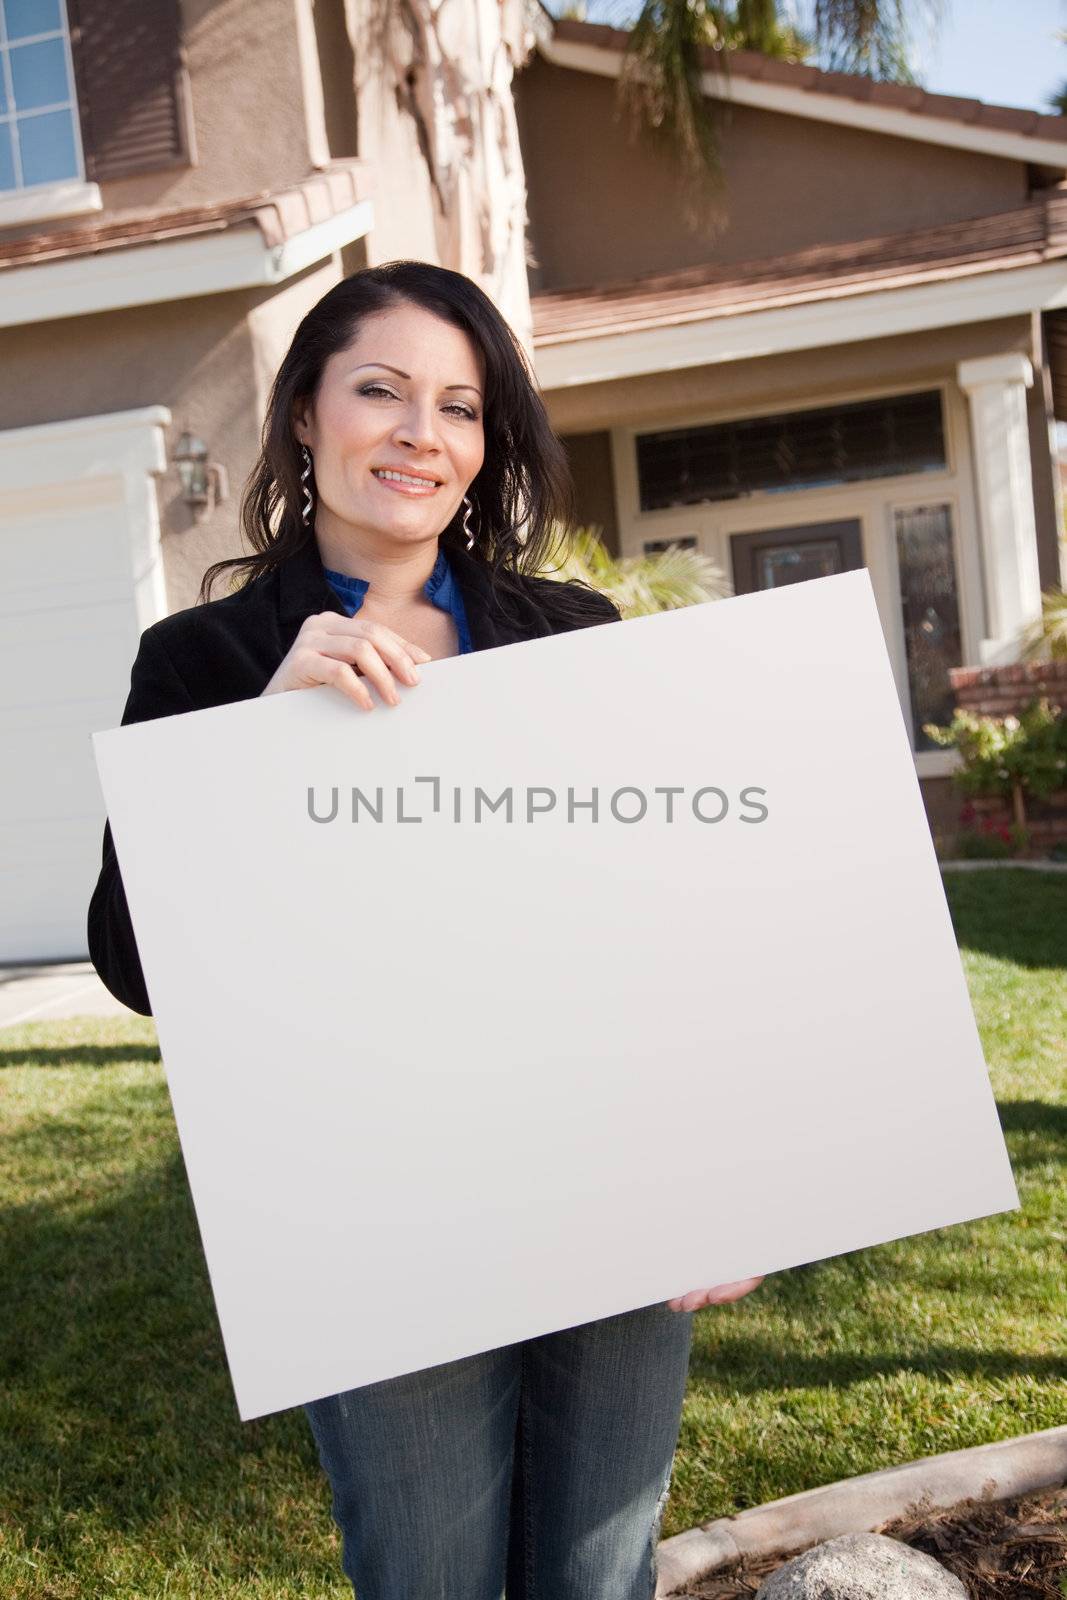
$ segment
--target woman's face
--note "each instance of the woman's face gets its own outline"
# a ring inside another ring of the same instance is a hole
[[[313,453],[317,532],[343,537],[345,524],[387,543],[417,544],[437,536],[449,523],[484,461],[483,401],[485,377],[481,356],[467,333],[417,306],[404,304],[364,319],[352,344],[328,359],[316,399],[294,422],[297,438]],[[390,472],[405,474],[416,482],[390,477]]]

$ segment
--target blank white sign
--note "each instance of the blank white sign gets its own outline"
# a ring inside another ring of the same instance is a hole
[[[682,1294],[1015,1207],[1016,1197],[869,579],[862,571],[431,663],[395,707],[362,712],[329,686],[195,712],[94,735],[97,760],[138,941],[242,1419]]]

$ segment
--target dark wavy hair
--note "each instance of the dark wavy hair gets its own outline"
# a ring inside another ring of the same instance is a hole
[[[563,530],[573,518],[573,484],[564,448],[552,429],[520,343],[492,301],[470,278],[451,270],[415,260],[401,260],[358,271],[337,284],[302,318],[272,386],[262,432],[260,454],[245,486],[240,511],[242,531],[253,553],[217,561],[204,572],[198,599],[207,600],[216,577],[230,568],[245,576],[238,589],[293,556],[314,534],[301,520],[300,448],[292,422],[297,405],[315,399],[328,358],[350,346],[363,319],[405,303],[419,306],[466,332],[485,361],[484,462],[468,491],[475,542],[470,554],[486,565],[495,597],[520,590],[519,577],[541,573],[556,557],[554,527]],[[460,537],[462,505],[442,533]],[[565,606],[565,584],[553,584]]]

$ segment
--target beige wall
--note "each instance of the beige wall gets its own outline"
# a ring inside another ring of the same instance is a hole
[[[191,85],[197,164],[122,179],[101,185],[105,212],[110,215],[155,208],[176,209],[243,197],[301,182],[311,168],[294,0],[182,0],[183,34]]]
[[[226,466],[230,496],[201,524],[182,500],[177,471],[172,465],[157,483],[168,607],[171,612],[193,604],[203,571],[214,560],[239,553],[238,510],[241,491],[257,454],[266,391],[300,317],[340,276],[339,265],[327,260],[291,282],[281,291],[237,292],[5,330],[0,334],[0,363],[6,379],[0,390],[0,430],[162,403],[174,418],[167,439],[168,458],[182,431],[195,432],[208,444],[211,458]]]
[[[619,554],[618,522],[610,434],[606,431],[567,434],[563,439],[575,485],[577,520],[579,525],[593,525],[601,529],[603,542],[610,553]]]
[[[1027,169],[1020,163],[736,105],[731,107],[722,136],[724,191],[719,224],[694,234],[683,226],[678,163],[644,143],[630,144],[624,123],[615,121],[615,81],[548,64],[538,55],[515,78],[529,199],[530,242],[538,267],[531,275],[532,289],[582,285],[713,262],[730,263],[968,218],[1021,204],[1027,199]]]

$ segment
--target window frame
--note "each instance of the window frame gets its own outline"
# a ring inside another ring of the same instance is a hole
[[[759,499],[775,500],[786,494],[814,493],[855,488],[866,484],[936,478],[952,470],[947,407],[943,384],[936,381],[880,390],[872,394],[833,399],[820,399],[811,403],[733,413],[706,419],[688,418],[680,424],[633,428],[631,437],[637,509],[641,516],[659,516],[676,512],[697,512],[704,508]],[[645,508],[641,502],[642,491],[638,440],[649,435],[684,431],[697,432],[706,428],[724,428],[753,421],[793,418],[822,412],[845,411],[857,407],[867,407],[910,396],[936,398],[939,408],[944,460],[930,467],[892,472],[876,471],[861,476],[768,488],[756,488],[734,495],[713,496],[676,505]]]
[[[11,49],[56,38],[61,40],[70,93],[67,101],[33,109],[28,115],[41,115],[63,110],[70,112],[77,172],[61,177],[27,185],[18,171],[19,181],[15,187],[0,189],[0,226],[100,210],[102,205],[99,187],[87,181],[78,90],[73,58],[70,20],[65,0],[58,0],[60,27],[18,40],[13,46],[4,35],[0,40],[0,73],[9,110],[0,114],[0,124],[13,128],[20,113],[14,101],[11,66]],[[12,139],[13,156],[17,156],[14,133]]]

